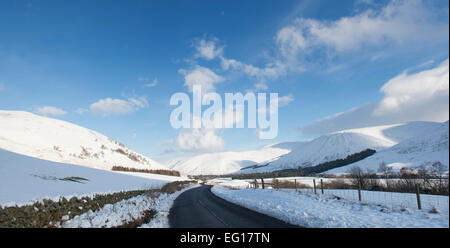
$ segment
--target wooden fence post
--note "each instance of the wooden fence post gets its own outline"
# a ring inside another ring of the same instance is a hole
[[[421,206],[420,192],[420,188],[419,184],[416,184],[416,193],[417,201],[418,209],[420,210],[422,209]]]
[[[265,179],[261,178],[262,189],[265,189],[264,180]]]
[[[324,194],[323,181],[323,179],[320,179],[321,187],[321,193]]]
[[[362,183],[358,182],[358,200],[361,201],[361,184]]]
[[[297,186],[296,179],[294,179],[295,190],[297,193]]]
[[[316,189],[316,184],[315,179],[313,179],[314,193],[315,194],[317,194]]]
[[[257,180],[255,177],[254,182],[254,188],[257,189],[258,187]]]

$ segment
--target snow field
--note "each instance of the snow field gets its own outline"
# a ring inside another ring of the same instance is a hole
[[[217,178],[208,181],[207,184],[224,186],[232,189],[239,189],[250,188],[250,183],[246,181],[242,180],[233,180],[230,178]]]
[[[243,206],[261,213],[266,214],[293,224],[305,227],[320,228],[432,228],[449,227],[449,218],[448,207],[446,212],[431,213],[425,210],[418,210],[414,208],[393,209],[380,204],[366,203],[361,203],[344,199],[339,200],[328,195],[300,194],[292,190],[272,190],[252,189],[230,190],[220,186],[214,186],[211,191],[218,196],[233,203]]]
[[[373,191],[361,190],[362,203],[378,204],[395,209],[400,209],[405,207],[414,209],[417,208],[417,199],[416,194],[378,191]],[[307,189],[305,188],[297,190],[306,194],[314,194],[313,181],[315,178],[317,190],[317,194],[321,195],[320,180],[323,180],[323,184],[328,183],[334,180],[338,180],[350,184],[352,180],[343,178],[335,178],[307,177],[288,177],[284,178],[277,178],[280,182],[287,181],[294,182],[295,179],[298,185],[303,184],[312,188]],[[429,211],[434,208],[440,212],[449,212],[449,196],[434,195],[420,194],[421,203],[422,209]],[[358,193],[357,189],[324,189],[324,195],[337,196],[350,201],[358,201]],[[266,184],[266,188],[271,188],[271,185],[273,178],[267,178],[263,180]],[[247,178],[245,181],[252,184],[255,181]],[[379,179],[380,184],[385,184],[385,179]],[[279,189],[282,191],[294,191],[294,189]],[[258,185],[261,189],[261,180],[258,178]],[[399,179],[389,179],[387,180],[395,181]]]
[[[63,195],[65,198],[89,196],[90,198],[96,194],[107,194],[121,191],[160,188],[168,182],[179,181],[185,180],[187,178],[144,173],[132,173],[108,171],[69,164],[58,163],[26,156],[14,153],[0,149],[0,206],[19,206],[32,204],[43,199],[50,199],[57,202]],[[78,182],[63,180],[70,177],[79,177],[88,180],[82,180]]]

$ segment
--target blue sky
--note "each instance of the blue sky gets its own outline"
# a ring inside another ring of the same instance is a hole
[[[156,159],[191,155],[207,151],[254,149],[269,143],[308,139],[326,132],[349,128],[417,120],[444,121],[448,119],[448,104],[449,8],[447,0],[417,1],[372,1],[368,0],[342,1],[309,0],[303,1],[42,1],[6,1],[0,1],[0,109],[28,111],[68,121],[95,130],[120,141],[135,150]],[[219,95],[228,92],[276,92],[285,100],[279,110],[279,134],[275,140],[259,140],[253,129],[229,129],[195,132],[173,129],[169,122],[170,113],[175,107],[169,105],[170,96],[176,92],[190,93],[185,83],[188,75],[207,71],[223,79],[219,82],[206,81]],[[197,142],[193,144],[182,138]]]

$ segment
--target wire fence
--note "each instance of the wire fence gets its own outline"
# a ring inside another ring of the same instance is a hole
[[[436,195],[422,194],[419,189],[419,194],[411,193],[404,193],[381,191],[358,190],[358,188],[353,188],[349,185],[344,189],[332,189],[326,188],[324,179],[314,178],[305,179],[271,180],[256,180],[256,188],[263,188],[263,181],[264,181],[264,189],[275,189],[287,191],[296,191],[301,194],[314,195],[333,198],[382,206],[387,208],[404,210],[409,209],[419,209],[419,205],[422,210],[429,211],[436,211],[442,213],[449,213],[449,196],[441,195]],[[255,181],[251,181],[253,182],[251,187],[255,187]],[[329,181],[333,179],[325,179]]]

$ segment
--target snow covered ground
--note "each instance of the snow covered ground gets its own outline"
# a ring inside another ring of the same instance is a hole
[[[220,186],[214,186],[211,191],[218,196],[223,198],[229,201],[256,211],[265,214],[272,216],[290,223],[305,227],[320,228],[417,228],[421,227],[428,228],[449,227],[449,216],[448,205],[446,212],[442,209],[436,213],[431,213],[427,210],[418,210],[414,207],[410,207],[394,208],[376,203],[360,203],[353,200],[341,199],[337,199],[329,195],[300,194],[293,191],[287,191],[252,189],[231,190]]]
[[[33,114],[28,112],[18,111],[4,111],[0,110],[0,149],[2,149],[37,158],[63,163],[70,164],[81,165],[93,168],[109,170],[114,166],[118,166],[142,169],[168,169],[166,167],[149,158],[144,156],[129,149],[122,144],[97,132],[68,122]]]
[[[191,186],[171,194],[161,194],[156,198],[152,198],[146,195],[142,195],[118,202],[114,204],[107,204],[101,209],[94,212],[90,210],[69,220],[67,219],[58,225],[58,227],[69,228],[102,228],[115,227],[142,217],[144,211],[153,209],[157,212],[156,216],[148,223],[141,225],[142,228],[169,228],[168,217],[168,213],[176,197],[177,197],[183,192],[194,187],[198,187],[198,185],[191,185]]]
[[[325,172],[328,174],[337,174],[346,173],[349,167],[357,166],[365,170],[369,169],[373,171],[377,171],[379,164],[383,162],[389,167],[392,167],[394,171],[397,171],[403,167],[408,167],[429,166],[434,162],[438,161],[445,165],[448,172],[449,166],[449,122],[447,121],[425,132],[410,138],[404,140],[392,147],[378,152],[372,156],[348,166],[338,168]]]
[[[246,181],[242,180],[232,180],[232,178],[217,178],[208,181],[207,184],[214,185],[218,185],[234,189],[241,189],[248,188],[250,187],[250,183]]]
[[[182,181],[187,179],[183,177],[176,177],[154,174],[114,172],[67,164],[53,162],[30,157],[0,149],[0,205],[5,206],[22,205],[46,198],[57,201],[62,196],[68,197],[75,196],[92,196],[99,193],[109,193],[127,190],[158,188],[171,181]]]
[[[368,191],[362,190],[361,193],[362,202],[369,204],[379,204],[392,209],[400,209],[404,208],[413,209],[417,209],[417,201],[416,194],[376,191]],[[436,195],[420,194],[422,210],[426,211],[430,211],[434,208],[441,213],[449,213],[449,196]],[[352,190],[332,189],[334,190],[325,189],[323,194],[330,196],[337,196],[347,200],[355,202],[358,201],[358,194],[357,190]],[[305,194],[313,194],[313,189],[300,189],[298,190]],[[320,189],[317,189],[317,193],[321,194]],[[293,190],[282,190],[288,192]]]

